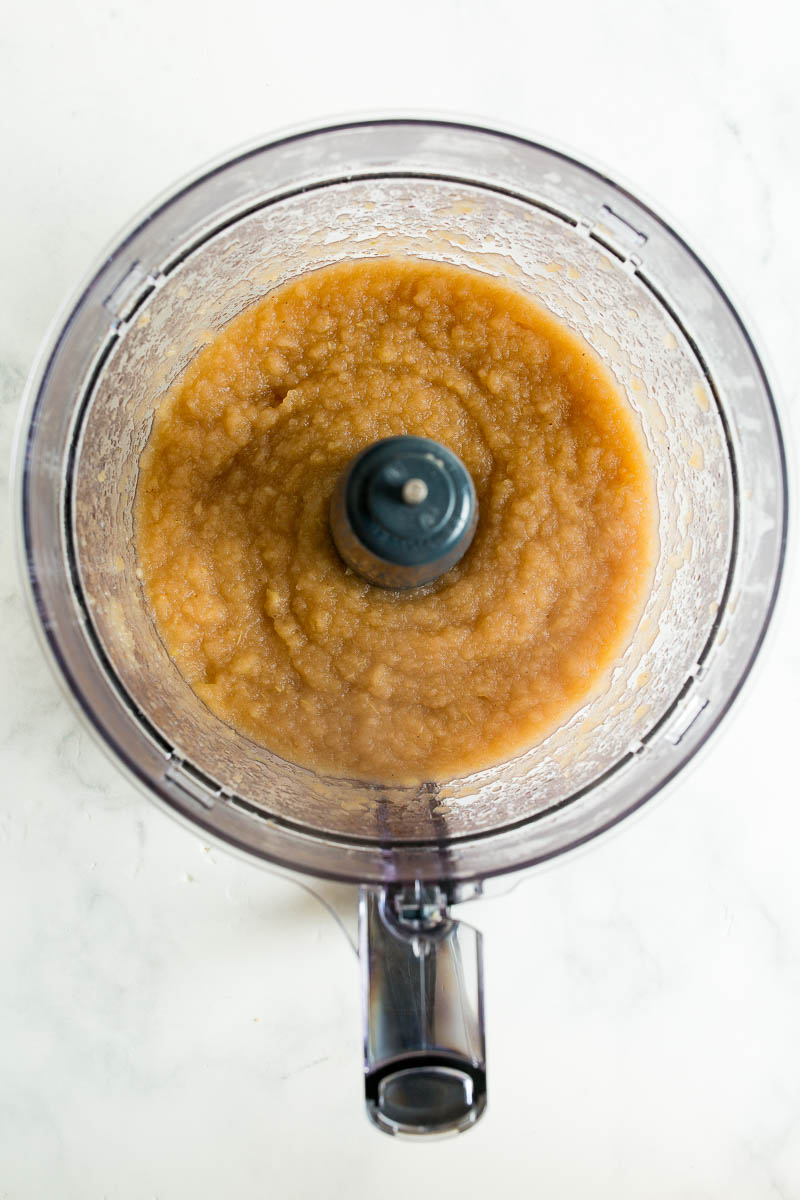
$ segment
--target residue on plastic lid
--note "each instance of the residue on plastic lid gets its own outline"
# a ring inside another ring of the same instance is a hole
[[[710,411],[710,399],[707,390],[701,382],[697,382],[693,387],[693,395],[699,408],[704,412]]]

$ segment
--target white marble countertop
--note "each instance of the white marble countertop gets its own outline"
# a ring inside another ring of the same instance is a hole
[[[361,1111],[356,957],[323,908],[302,889],[216,851],[164,818],[125,782],[79,728],[42,660],[20,599],[5,522],[2,527],[0,897],[0,1196],[4,1200],[161,1200],[332,1196],[501,1196],[766,1199],[800,1197],[800,794],[796,764],[800,654],[797,581],[784,599],[783,623],[743,704],[697,767],[640,817],[578,858],[533,875],[509,898],[484,904],[478,918],[487,935],[491,1110],[466,1137],[427,1145],[398,1144],[370,1129]],[[388,10],[362,0],[277,6],[251,0],[199,3],[44,0],[7,11],[0,46],[3,152],[0,365],[2,440],[9,445],[24,374],[56,308],[115,230],[159,189],[228,146],[290,123],[364,108],[462,111],[528,127],[607,163],[659,202],[717,263],[757,324],[786,407],[797,406],[800,162],[796,43],[784,1],[687,2],[524,5],[519,0],[416,2]]]

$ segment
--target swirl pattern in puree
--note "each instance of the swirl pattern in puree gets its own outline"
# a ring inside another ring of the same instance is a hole
[[[646,598],[654,553],[655,504],[648,459],[632,410],[593,352],[575,334],[510,287],[475,272],[421,260],[377,259],[338,264],[289,282],[238,316],[205,347],[164,397],[141,461],[136,503],[137,550],[146,592],[163,642],[187,681],[218,717],[286,759],[326,772],[397,783],[453,777],[510,758],[550,733],[596,688],[629,640]],[[463,560],[443,577],[418,591],[400,593],[369,586],[345,568],[331,543],[327,509],[336,480],[354,455],[376,439],[411,433],[439,440],[460,456],[474,479],[480,511],[476,537]]]

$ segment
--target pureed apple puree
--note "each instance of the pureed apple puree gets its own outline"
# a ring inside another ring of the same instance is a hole
[[[585,343],[543,310],[489,276],[421,260],[383,259],[340,263],[285,284],[239,315],[194,360],[163,400],[142,458],[137,497],[137,552],[149,601],[165,646],[190,685],[219,718],[286,759],[323,771],[376,780],[409,782],[460,775],[514,756],[553,730],[592,692],[628,642],[644,603],[652,570],[655,518],[652,482],[645,450],[628,403]],[[342,565],[329,534],[328,507],[335,482],[355,454],[377,439],[400,434],[426,435],[451,448],[472,472],[480,517],[473,544],[458,566],[416,592],[394,592],[368,585]]]

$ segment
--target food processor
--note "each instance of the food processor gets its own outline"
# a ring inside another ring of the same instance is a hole
[[[453,915],[453,906],[480,894],[491,880],[523,871],[587,842],[644,804],[694,756],[729,709],[753,663],[772,613],[783,563],[787,505],[784,451],[770,386],[747,331],[723,289],[691,249],[650,207],[596,169],[558,150],[507,132],[439,120],[381,119],[304,130],[233,154],[162,197],[119,237],[60,320],[29,381],[16,458],[22,569],[37,628],[52,664],[86,723],[126,773],[155,801],[198,832],[269,866],[359,887],[366,1104],[371,1120],[385,1132],[420,1136],[462,1130],[473,1125],[487,1104],[480,933]],[[344,259],[415,255],[499,277],[554,314],[593,347],[629,401],[649,451],[658,506],[658,550],[650,594],[632,638],[607,679],[558,730],[515,760],[463,777],[406,787],[327,777],[283,760],[215,718],[180,675],[155,631],[137,566],[133,520],[137,467],[160,397],[202,347],[241,310],[292,277]]]

